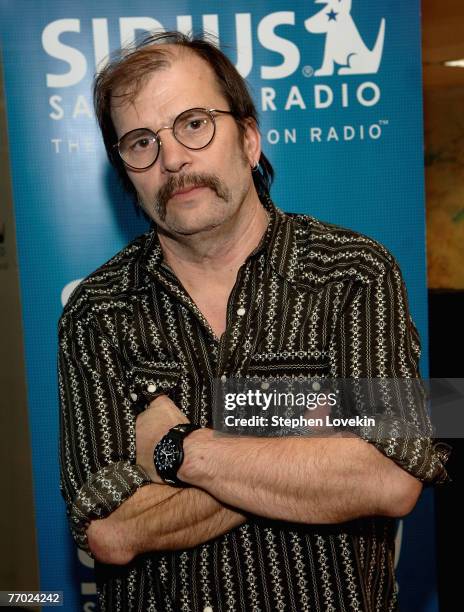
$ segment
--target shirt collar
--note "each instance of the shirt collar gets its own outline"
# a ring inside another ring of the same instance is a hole
[[[290,281],[294,281],[298,266],[298,253],[296,241],[295,228],[294,220],[287,214],[281,210],[274,204],[269,195],[261,196],[261,201],[269,216],[269,222],[268,227],[260,243],[250,256],[251,257],[266,250],[269,264],[279,275]]]

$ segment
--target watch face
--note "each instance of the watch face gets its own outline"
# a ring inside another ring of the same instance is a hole
[[[177,464],[178,460],[178,449],[176,444],[171,439],[167,439],[161,444],[157,447],[155,461],[156,466],[159,470],[163,472],[171,469]]]

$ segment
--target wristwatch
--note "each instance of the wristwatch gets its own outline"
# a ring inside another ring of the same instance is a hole
[[[191,432],[200,428],[201,426],[190,423],[183,423],[172,427],[164,437],[159,441],[154,450],[153,456],[155,468],[158,474],[164,482],[172,486],[181,487],[185,487],[189,485],[183,482],[177,478],[177,473],[184,459],[183,444],[184,438]]]

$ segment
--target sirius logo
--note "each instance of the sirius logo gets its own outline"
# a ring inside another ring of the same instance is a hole
[[[329,76],[334,74],[335,65],[339,66],[338,75],[377,74],[382,58],[385,35],[385,19],[381,20],[376,42],[372,50],[366,46],[351,16],[352,0],[315,0],[315,4],[324,4],[323,9],[303,22],[310,34],[326,34],[324,59],[321,67],[314,72],[315,76]],[[92,62],[97,71],[105,64],[110,53],[110,19],[99,17],[82,24],[80,19],[67,18],[56,20],[46,25],[42,33],[42,45],[47,55],[64,63],[69,69],[46,74],[46,83],[48,88],[62,88],[75,86],[87,76]],[[299,45],[291,38],[284,38],[278,30],[279,26],[297,27],[297,19],[294,11],[277,11],[263,16],[256,24],[251,13],[235,13],[235,24],[237,57],[236,68],[244,78],[250,75],[254,65],[253,49],[254,37],[263,48],[280,56],[282,61],[269,65],[260,65],[259,75],[262,80],[280,80],[292,75],[299,69],[301,57]],[[152,17],[121,17],[118,21],[120,45],[131,44],[143,33],[154,30],[165,30],[164,24]],[[219,14],[202,15],[203,29],[219,38]],[[193,22],[191,15],[178,15],[176,28],[184,32],[191,31]],[[87,49],[84,42],[85,35],[79,36],[82,26],[90,31],[93,41],[93,50]],[[70,33],[75,34],[69,40],[73,40],[73,46],[61,39]],[[256,32],[252,31],[255,22]]]
[[[310,33],[319,34],[326,34],[324,57],[322,66],[315,72],[315,76],[329,76],[333,75],[336,63],[339,67],[338,75],[377,74],[382,58],[385,34],[385,19],[382,19],[376,41],[372,51],[367,47],[363,40],[351,15],[352,0],[315,0],[315,4],[322,4],[326,5],[323,9],[305,21],[304,25]]]

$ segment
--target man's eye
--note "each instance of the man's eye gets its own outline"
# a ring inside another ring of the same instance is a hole
[[[146,137],[145,138],[141,138],[137,140],[133,143],[131,145],[131,149],[135,151],[138,151],[146,149],[150,147],[152,143],[151,139]]]
[[[195,131],[202,128],[206,122],[205,121],[204,119],[196,119],[189,121],[188,126],[187,126],[189,130]]]

